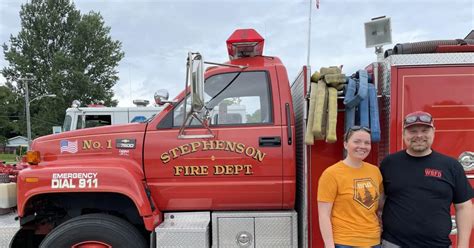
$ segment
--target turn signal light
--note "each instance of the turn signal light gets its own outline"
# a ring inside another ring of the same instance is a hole
[[[28,151],[26,154],[26,162],[31,165],[36,165],[41,161],[40,156],[40,152],[38,151]]]
[[[27,177],[26,179],[25,177],[25,182],[30,183],[35,183],[39,182],[39,178],[35,177]]]

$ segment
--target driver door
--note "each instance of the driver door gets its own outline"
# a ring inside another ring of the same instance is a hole
[[[272,80],[278,80],[268,71],[256,71],[232,72],[216,74],[206,79],[205,87],[206,101],[206,111],[200,113],[201,117],[207,116],[214,137],[203,139],[177,139],[184,117],[184,104],[183,100],[155,126],[149,124],[144,149],[144,164],[148,184],[154,198],[158,203],[158,208],[163,211],[190,210],[277,209],[282,207],[282,131],[279,102],[271,99],[279,99],[278,87],[271,87]],[[204,134],[209,131],[194,119],[186,130],[186,135]],[[189,104],[186,109],[190,109]]]

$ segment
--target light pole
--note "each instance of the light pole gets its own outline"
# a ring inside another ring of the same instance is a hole
[[[32,81],[36,80],[36,77],[31,73],[27,73],[26,72],[25,77],[21,77],[17,79],[23,82],[24,83],[25,93],[25,103],[26,113],[27,131],[28,149],[30,149],[32,140],[31,139],[31,131],[30,110],[30,103],[36,100],[38,100],[44,97],[56,97],[56,95],[52,94],[43,95],[33,98],[30,102],[29,98],[29,94],[28,81]]]
[[[26,73],[26,77],[22,77],[18,78],[18,80],[23,82],[24,83],[25,93],[25,101],[26,115],[27,129],[28,149],[29,150],[31,146],[31,132],[30,113],[30,109],[29,107],[30,103],[29,98],[28,81],[32,81],[36,80],[36,77],[31,73]]]

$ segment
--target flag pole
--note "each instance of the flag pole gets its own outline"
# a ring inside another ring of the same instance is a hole
[[[312,13],[312,0],[309,0],[309,10],[308,27],[308,35],[307,52],[307,65],[309,68],[310,64],[310,56],[311,38],[311,31]],[[315,0],[318,1],[320,0]]]

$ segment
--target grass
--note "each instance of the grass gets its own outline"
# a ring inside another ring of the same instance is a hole
[[[16,155],[14,154],[0,154],[0,161],[4,161],[8,163],[16,163]]]

